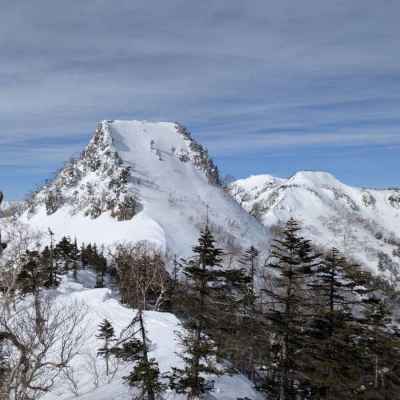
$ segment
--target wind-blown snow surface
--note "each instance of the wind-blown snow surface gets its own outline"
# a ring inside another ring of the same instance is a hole
[[[22,220],[36,229],[52,229],[58,239],[63,235],[75,236],[78,241],[109,245],[119,241],[130,241],[149,240],[165,250],[180,255],[188,255],[201,227],[205,223],[207,214],[213,231],[224,246],[255,245],[264,246],[268,238],[267,231],[260,223],[246,213],[221,187],[210,181],[217,180],[217,171],[204,148],[196,143],[184,128],[174,123],[156,123],[137,121],[102,121],[96,130],[96,134],[80,159],[66,166],[53,181],[34,196],[31,206],[22,216]],[[140,211],[131,219],[120,221],[113,217],[111,208],[126,195],[134,195],[140,204]],[[50,195],[58,200],[56,210],[49,211],[46,205]],[[118,181],[123,169],[129,169],[128,181],[121,185]],[[93,216],[93,206],[97,214]]]
[[[321,172],[302,171],[287,179],[276,178],[268,175],[253,176],[233,182],[230,187],[231,194],[246,210],[257,216],[264,225],[269,227],[286,222],[291,216],[303,223],[304,235],[326,248],[334,246],[356,259],[373,270],[377,270],[379,260],[383,260],[388,265],[398,262],[400,253],[400,189],[377,190],[351,187],[342,183],[329,173]]]
[[[136,311],[125,307],[112,297],[109,289],[88,289],[81,284],[65,278],[59,290],[57,301],[63,304],[78,304],[88,308],[81,326],[85,326],[85,341],[79,356],[73,360],[70,369],[76,379],[78,393],[74,394],[67,382],[57,382],[54,389],[43,397],[43,400],[70,400],[74,399],[87,400],[108,400],[112,399],[127,400],[132,399],[132,393],[122,379],[132,367],[127,364],[120,365],[114,379],[108,382],[104,372],[105,367],[102,359],[96,357],[97,349],[101,346],[101,342],[95,337],[98,332],[98,324],[106,318],[112,323],[117,337],[122,329],[127,326],[135,315]],[[180,348],[176,333],[182,329],[176,317],[170,313],[144,312],[145,324],[151,344],[151,351],[150,356],[158,361],[161,373],[168,372],[172,366],[181,366],[182,361],[178,356]],[[217,377],[215,383],[214,398],[220,400],[235,400],[239,397],[247,397],[251,399],[259,399],[250,382],[244,377],[239,375]],[[186,398],[169,391],[163,396],[167,400],[180,400]],[[90,282],[91,278],[89,273],[81,272],[78,277],[82,281]],[[99,377],[98,387],[94,384],[93,361],[95,363]]]

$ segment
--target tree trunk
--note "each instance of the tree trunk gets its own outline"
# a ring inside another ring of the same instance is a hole
[[[143,357],[145,362],[147,366],[149,366],[149,362],[147,345],[147,341],[145,329],[143,321],[143,313],[141,308],[139,308],[139,318],[140,328],[143,344]],[[148,400],[155,400],[155,396],[154,391],[152,387],[146,386],[146,390],[148,398]]]

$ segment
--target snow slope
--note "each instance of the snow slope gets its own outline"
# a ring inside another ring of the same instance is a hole
[[[379,190],[351,187],[340,182],[331,174],[324,172],[302,171],[287,179],[276,178],[268,175],[253,176],[233,182],[230,186],[231,194],[245,209],[257,217],[264,225],[269,227],[286,222],[292,216],[303,224],[305,235],[316,243],[324,247],[330,247],[334,246],[376,271],[381,260],[381,267],[396,267],[399,260],[400,250],[400,189]]]
[[[46,185],[31,198],[21,219],[36,229],[53,229],[57,238],[63,235],[75,236],[79,241],[110,245],[119,241],[129,241],[150,240],[167,252],[188,255],[200,229],[207,217],[220,243],[227,247],[240,245],[247,246],[251,244],[263,246],[268,237],[267,230],[257,221],[246,213],[218,184],[218,170],[208,156],[207,150],[193,140],[189,132],[183,126],[173,123],[156,123],[141,121],[103,121],[98,126],[95,134],[79,160],[72,161],[61,170],[53,181]],[[135,215],[131,218],[119,218],[125,204],[136,203]]]
[[[58,381],[53,390],[41,398],[45,400],[70,400],[74,399],[89,400],[108,400],[112,399],[129,400],[132,396],[127,385],[123,383],[122,377],[126,375],[129,369],[129,364],[121,364],[115,376],[111,381],[107,381],[104,371],[104,361],[96,356],[97,349],[101,344],[96,338],[99,323],[106,318],[112,323],[117,337],[122,329],[127,326],[135,315],[136,311],[123,306],[115,299],[111,297],[109,289],[90,289],[81,284],[92,280],[88,272],[83,271],[79,273],[78,279],[83,283],[76,283],[66,277],[58,290],[58,302],[65,304],[79,304],[87,308],[85,318],[81,323],[86,329],[85,345],[81,350],[81,355],[74,359],[71,366],[77,385],[77,393],[73,393],[67,381]],[[145,312],[145,324],[151,344],[151,351],[150,356],[158,361],[161,373],[167,372],[172,366],[181,366],[181,360],[177,355],[180,345],[175,334],[182,329],[176,317],[172,314],[155,312]],[[249,381],[240,375],[216,377],[215,390],[212,395],[219,400],[235,400],[239,397],[247,397],[254,400],[259,398]],[[90,359],[94,360],[99,376],[99,382],[96,388],[91,366],[90,368]],[[168,392],[165,396],[165,400],[183,400],[183,396]]]

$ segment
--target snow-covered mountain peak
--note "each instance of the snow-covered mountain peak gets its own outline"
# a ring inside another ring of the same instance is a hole
[[[351,187],[341,182],[330,173],[317,171],[300,171],[288,179],[274,178],[268,175],[253,176],[233,182],[230,186],[231,193],[237,202],[268,227],[283,223],[293,216],[303,224],[305,235],[323,248],[337,247],[346,254],[374,270],[397,270],[400,275],[400,235],[398,229],[400,222],[400,189],[381,190]]]
[[[189,253],[206,218],[206,213],[219,240],[230,246],[238,246],[240,241],[244,246],[266,242],[266,229],[257,221],[246,213],[220,186],[218,170],[204,147],[193,139],[189,131],[179,123],[136,121],[103,121],[98,123],[94,135],[78,160],[70,161],[57,173],[56,177],[37,191],[27,203],[22,219],[37,228],[47,230],[49,226],[58,236],[65,235],[76,237],[79,241],[111,244],[117,241],[128,241],[149,240],[164,249],[181,254]]]
[[[150,169],[154,169],[154,162],[165,162],[172,166],[173,171],[176,171],[175,164],[188,162],[194,165],[198,170],[202,171],[211,184],[219,184],[219,179],[218,170],[208,155],[208,151],[201,145],[193,139],[189,131],[182,125],[178,123],[160,122],[134,121],[103,121],[101,125],[107,139],[110,136],[115,148],[125,161],[130,162],[135,162],[132,158],[133,153],[136,161],[139,156],[141,165],[145,165]],[[161,168],[163,171],[167,168]]]
[[[252,190],[258,188],[256,189],[261,189],[265,187],[266,186],[272,186],[284,183],[288,180],[287,179],[275,177],[271,175],[266,174],[262,174],[260,175],[252,175],[247,178],[237,180],[235,183],[237,184],[239,183],[242,185],[246,185],[247,188]]]
[[[293,184],[315,186],[332,186],[341,185],[341,182],[337,180],[335,176],[330,173],[322,171],[299,171],[289,178],[287,182],[288,185]]]

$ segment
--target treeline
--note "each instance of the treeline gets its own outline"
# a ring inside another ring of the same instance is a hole
[[[82,244],[79,248],[76,239],[73,241],[65,235],[59,242],[46,246],[42,249],[30,250],[26,250],[21,258],[19,270],[17,277],[17,288],[23,292],[27,293],[31,293],[42,288],[55,288],[59,286],[63,275],[70,273],[75,280],[77,280],[79,271],[87,268],[93,270],[96,274],[96,283],[95,287],[104,287],[105,283],[105,277],[107,273],[107,261],[103,250],[100,252],[95,244]]]
[[[131,338],[134,342],[121,346],[117,344],[109,350],[108,356],[122,357],[133,362],[132,374],[126,379],[129,384],[141,390],[143,398],[151,399],[167,387],[192,399],[202,398],[214,388],[211,376],[240,372],[246,375],[254,382],[255,388],[269,400],[331,400],[335,399],[391,400],[400,398],[400,334],[393,317],[394,307],[390,300],[395,290],[356,264],[348,260],[335,248],[323,254],[317,252],[311,242],[302,237],[299,224],[291,219],[273,241],[268,261],[259,260],[259,251],[253,247],[249,248],[235,264],[224,265],[224,251],[217,247],[208,225],[202,232],[197,245],[193,249],[193,258],[174,263],[174,275],[181,279],[169,278],[166,294],[168,308],[181,317],[185,331],[181,336],[183,368],[174,368],[161,379],[156,361],[148,359],[145,332],[139,329],[142,338]],[[135,295],[132,305],[140,310],[132,324],[143,323],[142,310],[146,303]]]
[[[51,244],[41,249],[27,250],[20,256],[16,284],[16,289],[23,293],[31,293],[44,288],[50,289],[58,287],[64,275],[70,274],[73,279],[79,281],[79,272],[87,270],[96,273],[94,288],[102,288],[106,286],[112,286],[117,288],[122,303],[135,308],[141,308],[145,310],[170,310],[173,289],[176,285],[177,275],[171,277],[166,268],[166,261],[159,249],[146,242],[131,243],[117,245],[113,251],[98,248],[96,244],[82,244],[78,246],[77,241],[65,236],[55,244],[51,239]]]
[[[63,273],[70,272],[77,279],[80,269],[92,268],[96,274],[96,287],[102,287],[110,282],[118,287],[122,303],[139,310],[133,321],[117,339],[110,321],[102,321],[98,338],[103,342],[98,354],[108,362],[111,356],[132,363],[132,372],[124,379],[146,399],[153,400],[168,388],[191,399],[204,398],[215,389],[212,376],[241,372],[253,382],[255,388],[269,400],[322,400],[345,399],[368,400],[394,400],[400,398],[400,335],[395,318],[397,293],[396,288],[345,257],[335,248],[323,253],[301,235],[301,228],[295,220],[290,220],[281,230],[275,230],[267,261],[260,258],[261,249],[249,248],[235,261],[217,246],[209,226],[204,226],[191,258],[168,260],[155,248],[148,243],[122,244],[106,255],[94,245],[79,245],[67,237],[41,251],[28,252],[18,277],[22,291],[32,292],[32,286],[57,287]],[[171,311],[179,316],[185,329],[179,338],[182,346],[182,366],[161,375],[156,361],[149,356],[149,345],[145,328],[145,310]]]

